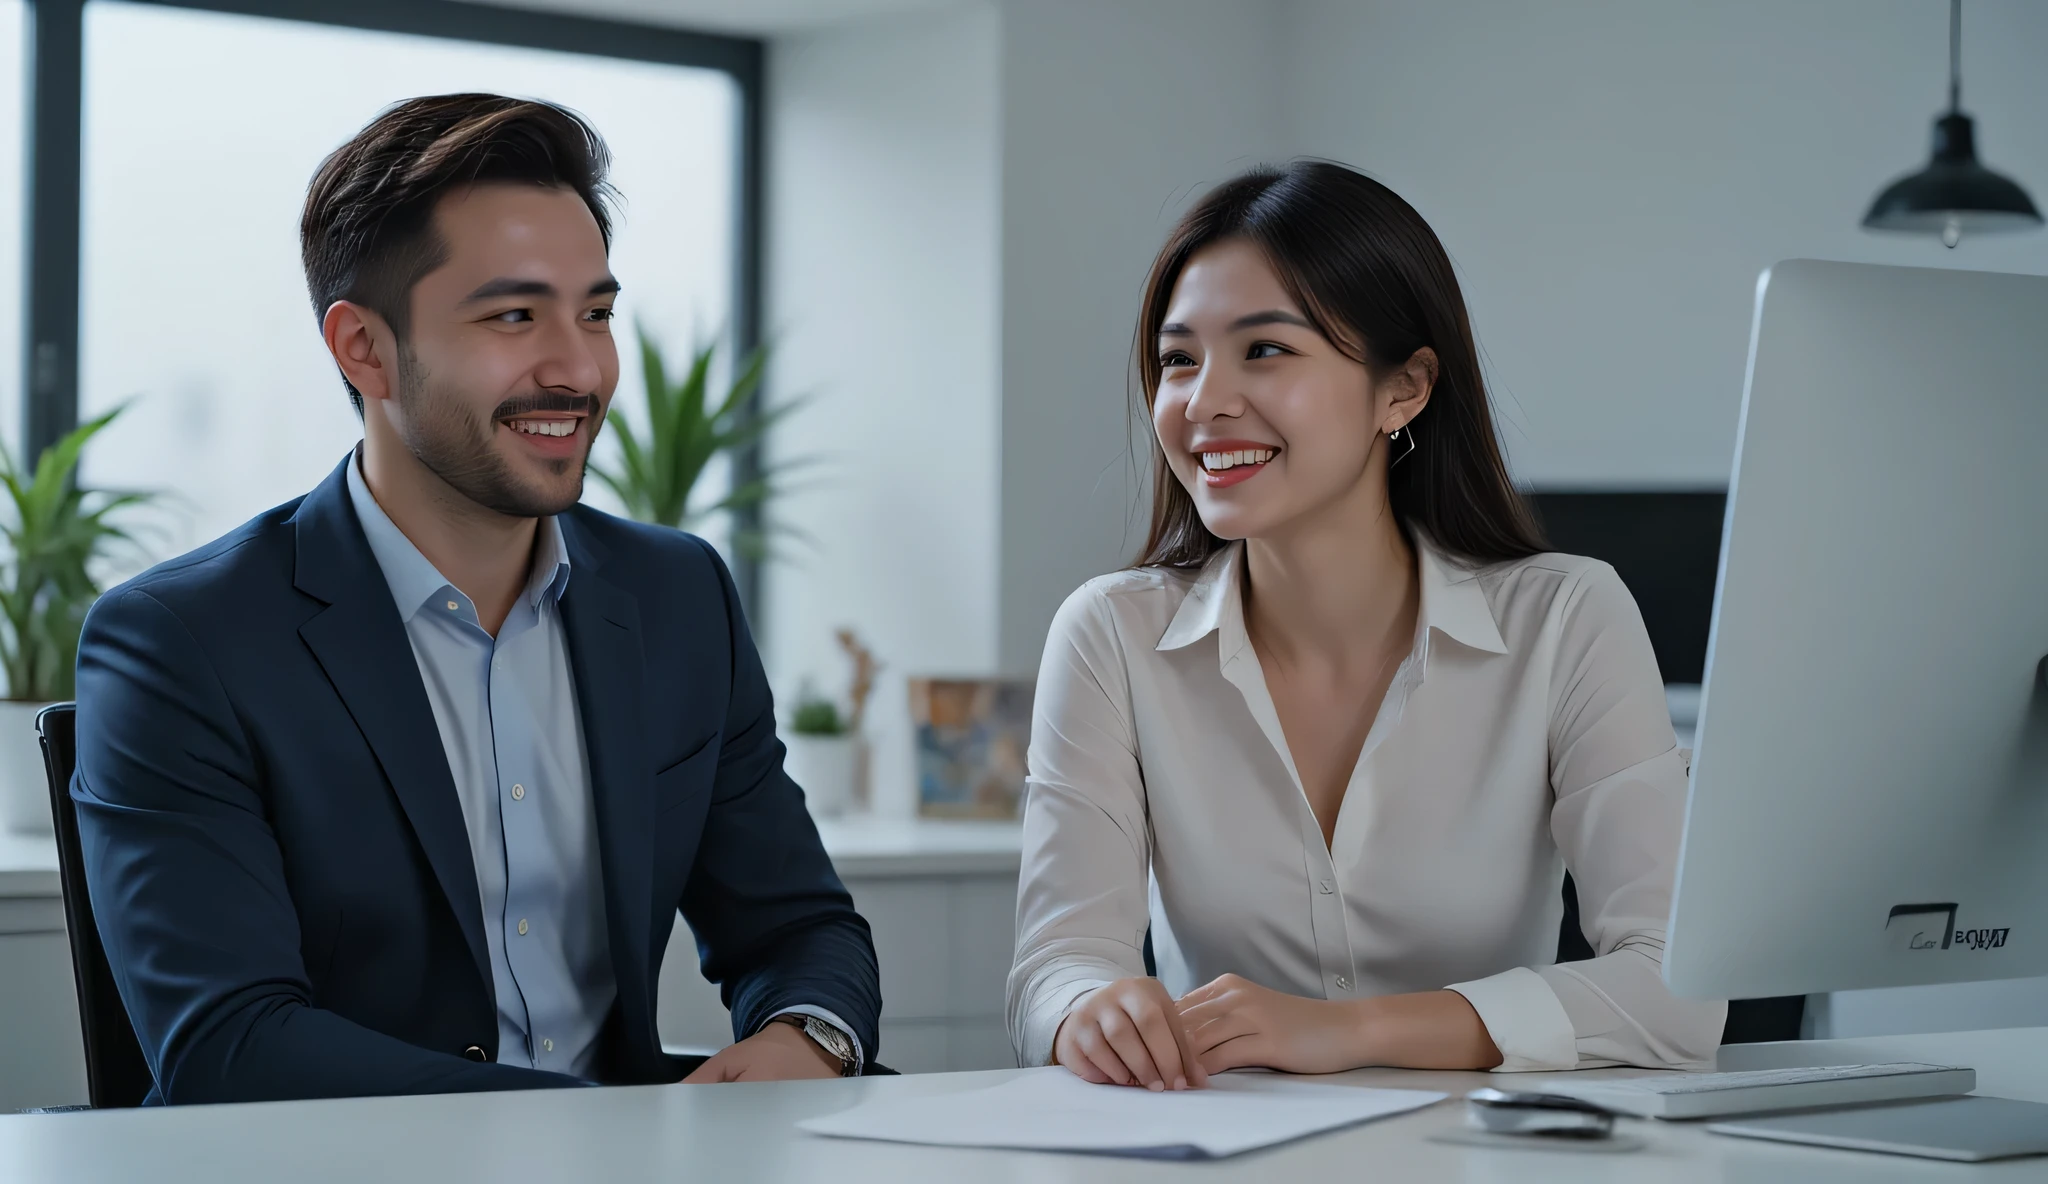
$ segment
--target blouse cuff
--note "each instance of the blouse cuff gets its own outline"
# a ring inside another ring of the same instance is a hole
[[[1566,1071],[1578,1067],[1576,1034],[1572,1022],[1554,991],[1541,976],[1529,968],[1515,968],[1483,979],[1448,986],[1471,1003],[1504,1059],[1495,1072]]]
[[[1080,997],[1117,981],[1115,977],[1104,977],[1105,971],[1092,966],[1069,969],[1076,972],[1038,986],[1032,991],[1033,1001],[1024,1025],[1024,1043],[1018,1050],[1019,1064],[1025,1067],[1045,1066],[1055,1063],[1055,1047],[1058,1030]]]

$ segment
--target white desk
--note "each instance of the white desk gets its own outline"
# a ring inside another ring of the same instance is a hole
[[[2038,1159],[1972,1166],[1765,1143],[1712,1136],[1696,1125],[1629,1120],[1622,1128],[1647,1140],[1644,1150],[1621,1154],[1544,1148],[1502,1150],[1435,1144],[1429,1136],[1460,1127],[1463,1103],[1454,1100],[1416,1113],[1217,1163],[1181,1164],[1094,1157],[913,1147],[824,1139],[795,1132],[794,1123],[880,1094],[929,1095],[997,1084],[1014,1070],[877,1079],[750,1085],[644,1087],[0,1117],[0,1180],[73,1184],[225,1184],[490,1181],[798,1181],[911,1184],[922,1181],[1091,1182],[1175,1180],[1256,1181],[1506,1184],[1638,1182],[1730,1184],[2044,1180],[2048,1163]],[[1462,1093],[1490,1081],[1485,1074],[1362,1071],[1331,1080]]]

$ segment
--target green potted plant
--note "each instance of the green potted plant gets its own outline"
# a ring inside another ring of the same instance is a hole
[[[837,641],[852,663],[853,672],[845,698],[849,708],[842,713],[838,700],[817,694],[809,684],[804,685],[787,729],[785,770],[805,793],[812,814],[829,817],[842,814],[862,803],[866,796],[867,749],[861,729],[878,664],[851,630],[840,629]]]
[[[92,570],[113,544],[135,542],[111,517],[148,499],[148,495],[83,489],[76,484],[75,472],[85,445],[121,413],[118,407],[72,431],[42,452],[32,472],[26,472],[9,451],[0,447],[0,478],[8,498],[0,535],[7,548],[0,574],[0,664],[6,675],[6,699],[0,701],[0,825],[16,830],[48,833],[52,828],[42,760],[34,725],[35,716],[44,706],[73,697],[77,648],[85,614],[101,591]]]
[[[607,433],[615,440],[615,464],[592,464],[589,471],[621,500],[628,515],[638,520],[679,529],[694,529],[715,515],[766,506],[776,491],[775,478],[790,466],[764,472],[731,488],[723,497],[707,505],[692,505],[696,484],[711,461],[721,454],[732,455],[759,442],[770,428],[800,404],[796,401],[764,412],[752,406],[769,358],[766,346],[754,350],[739,362],[727,388],[714,397],[710,382],[718,346],[703,344],[694,351],[690,366],[679,379],[672,376],[661,348],[644,327],[637,330],[647,403],[640,416],[627,417],[616,407],[606,420]],[[736,530],[732,545],[746,555],[764,555],[767,549],[768,530]]]

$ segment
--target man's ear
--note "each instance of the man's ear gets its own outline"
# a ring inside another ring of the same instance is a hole
[[[1426,346],[1416,350],[1406,361],[1388,373],[1382,383],[1390,396],[1391,404],[1386,422],[1382,426],[1382,431],[1391,432],[1406,426],[1422,413],[1431,396],[1439,374],[1440,361],[1432,348]]]
[[[365,306],[349,301],[337,301],[327,309],[321,324],[325,343],[343,376],[367,402],[396,397],[396,337],[382,316]]]

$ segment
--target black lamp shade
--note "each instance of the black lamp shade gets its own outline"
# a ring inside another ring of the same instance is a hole
[[[2024,190],[2015,182],[1979,165],[1975,152],[1972,120],[1958,111],[1935,120],[1932,159],[1926,168],[1896,180],[1879,194],[1863,221],[1865,228],[1951,235],[2021,230],[2041,225],[2044,220]]]

